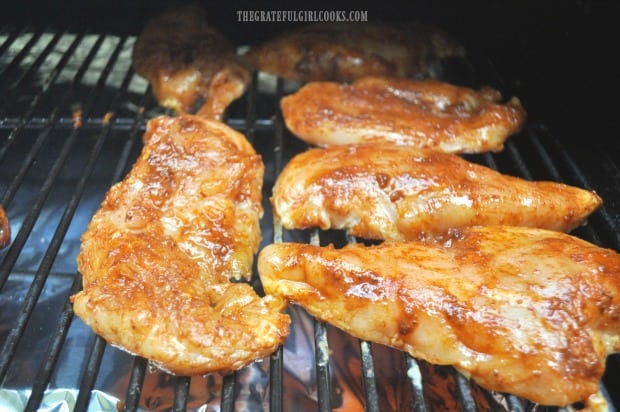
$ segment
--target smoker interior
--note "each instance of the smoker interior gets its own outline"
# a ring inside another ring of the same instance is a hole
[[[130,56],[136,33],[85,27],[33,24],[16,20],[0,26],[0,202],[5,206],[12,230],[12,244],[0,253],[0,410],[119,410],[196,411],[269,410],[273,411],[310,410],[426,411],[455,410],[540,411],[556,409],[539,406],[513,396],[489,392],[471,382],[450,367],[432,365],[383,346],[360,341],[308,315],[295,305],[287,309],[293,320],[291,335],[283,346],[272,356],[228,376],[176,377],[152,368],[145,360],[108,345],[73,315],[68,298],[82,287],[75,263],[80,237],[110,186],[128,173],[141,148],[141,137],[148,119],[165,112],[154,100],[147,83],[132,72]],[[506,93],[519,95],[531,117],[524,131],[510,139],[502,152],[465,156],[504,173],[535,180],[554,180],[598,191],[606,204],[573,234],[599,245],[620,251],[620,177],[617,148],[604,137],[613,130],[600,118],[587,120],[594,112],[584,101],[581,112],[559,97],[551,98],[559,80],[549,81],[550,89],[538,88],[546,79],[520,77],[517,69],[526,63],[474,50],[466,60],[448,61],[441,69],[441,79],[473,87],[490,84]],[[284,231],[274,223],[268,199],[276,176],[289,159],[307,147],[286,130],[279,109],[279,99],[296,85],[256,72],[246,94],[229,108],[225,121],[248,137],[262,157],[266,167],[263,191],[265,214],[261,223],[263,247],[271,242],[294,241],[341,245],[352,239],[337,231]],[[601,389],[612,410],[620,398],[620,357],[611,355]],[[260,291],[260,283],[255,273],[252,283]],[[559,104],[559,109],[548,110],[547,103]],[[588,3],[579,3],[582,13]]]

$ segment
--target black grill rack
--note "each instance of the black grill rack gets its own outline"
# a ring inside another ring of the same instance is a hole
[[[141,136],[148,118],[165,113],[154,101],[147,83],[132,72],[130,54],[136,37],[40,29],[4,27],[0,31],[0,201],[7,211],[12,230],[12,243],[0,253],[0,410],[9,410],[123,410],[200,411],[267,410],[271,411],[310,410],[424,411],[447,410],[479,411],[549,411],[557,409],[535,405],[516,397],[485,391],[449,367],[431,365],[384,346],[361,341],[313,318],[297,307],[287,309],[293,319],[292,333],[285,345],[269,358],[226,376],[176,377],[153,369],[147,361],[108,345],[73,315],[69,297],[82,287],[75,263],[80,237],[109,187],[127,173],[141,148]],[[616,157],[593,141],[586,151],[565,142],[544,124],[530,122],[524,131],[510,140],[501,153],[466,156],[470,160],[526,179],[553,180],[597,190],[606,202],[575,234],[594,243],[620,251],[619,213],[620,173]],[[247,136],[265,161],[263,244],[292,240],[320,244],[356,241],[339,232],[283,231],[273,219],[268,201],[273,183],[287,160],[307,147],[286,130],[279,109],[279,99],[294,86],[284,81],[255,73],[246,95],[231,106],[224,121]],[[444,67],[443,77],[451,82],[473,86],[489,84],[502,89],[502,82],[490,60],[452,62]],[[618,399],[617,378],[620,373],[619,355],[611,355],[601,389],[612,411]],[[251,282],[261,290],[257,275]],[[565,410],[580,409],[578,404]]]

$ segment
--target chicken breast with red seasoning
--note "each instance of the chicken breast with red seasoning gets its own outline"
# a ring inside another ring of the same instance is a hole
[[[384,23],[351,23],[339,22],[310,24],[282,34],[275,38],[253,47],[242,57],[258,70],[288,79],[307,82],[320,80],[344,82],[349,82],[364,76],[377,75],[411,78],[435,77],[440,73],[442,61],[450,57],[461,57],[465,55],[465,48],[442,29],[428,24],[414,23],[403,25]]]
[[[476,153],[501,150],[507,138],[519,132],[525,124],[526,112],[516,97],[503,102],[500,92],[489,87],[477,90],[432,80],[419,81],[382,77],[366,77],[349,84],[341,84],[333,82],[312,82],[281,100],[282,113],[287,127],[295,136],[312,145],[327,146],[373,142],[390,143],[437,150],[452,153]]]
[[[346,229],[353,235],[370,239],[409,240],[440,235],[451,229],[475,225],[504,225],[538,227],[568,232],[583,223],[603,202],[595,192],[551,181],[535,182],[503,174],[484,166],[467,161],[459,156],[426,149],[375,143],[310,149],[292,158],[279,175],[273,188],[271,200],[274,214],[286,229]]]
[[[244,136],[220,122],[185,115],[177,117],[159,117],[148,122],[142,153],[125,179],[111,188],[82,237],[77,263],[83,278],[83,290],[72,297],[74,312],[88,325],[109,343],[146,358],[160,368],[180,375],[198,375],[213,372],[230,372],[272,353],[287,338],[290,319],[282,312],[285,302],[280,298],[270,296],[260,297],[247,282],[232,283],[230,279],[247,279],[251,278],[253,260],[261,238],[259,220],[262,215],[261,194],[264,165]]]
[[[433,364],[451,365],[486,389],[513,394],[544,405],[565,406],[582,401],[595,405],[608,354],[620,351],[620,254],[563,233],[533,228],[498,226],[459,229],[439,242],[385,242],[379,246],[349,245],[341,249],[290,243],[269,245],[259,253],[258,270],[266,292],[280,296],[300,305],[314,317],[334,325],[358,338],[394,347]]]

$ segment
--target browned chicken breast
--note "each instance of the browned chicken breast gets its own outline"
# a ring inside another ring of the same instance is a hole
[[[0,249],[7,247],[11,241],[11,231],[10,224],[3,206],[0,203]]]
[[[514,98],[502,104],[500,92],[490,87],[478,91],[434,80],[420,81],[380,77],[367,77],[350,84],[340,84],[332,82],[315,82],[307,84],[295,93],[282,99],[281,105],[285,123],[293,134],[311,144],[323,146],[373,142],[387,142],[418,147],[427,147],[450,153],[473,153],[502,150],[505,139],[521,130],[526,119],[526,114],[518,99]]]
[[[603,201],[593,192],[555,182],[533,182],[502,174],[486,167],[467,161],[456,155],[403,146],[370,143],[363,145],[337,146],[311,149],[296,156],[285,166],[275,183],[271,200],[274,212],[286,229],[304,229],[316,227],[323,229],[347,229],[353,235],[370,239],[409,240],[441,234],[450,229],[474,225],[505,225],[538,227],[569,232],[584,221]]]
[[[196,4],[190,4],[183,7],[164,13],[150,21],[136,41],[133,51],[133,66],[136,72],[148,80],[157,99],[162,106],[172,108],[178,113],[194,113],[209,118],[220,119],[229,104],[243,94],[250,80],[250,72],[237,58],[233,45],[220,33],[208,24],[204,10]]]
[[[230,283],[231,278],[239,279],[251,277],[253,257],[260,242],[261,192],[264,167],[261,159],[243,136],[222,123],[189,115],[174,118],[160,117],[150,121],[144,137],[145,147],[128,176],[111,188],[83,236],[77,263],[83,278],[83,290],[72,297],[75,313],[98,334],[112,344],[149,359],[161,368],[183,376],[235,370],[274,351],[288,335],[289,317],[281,313],[284,304],[281,299],[268,296],[261,299],[247,283]]]
[[[258,260],[258,269],[266,292],[280,295],[302,306],[312,315],[362,339],[395,347],[434,364],[451,365],[487,389],[514,394],[545,405],[563,406],[580,401],[599,402],[598,390],[608,354],[620,351],[620,254],[563,233],[541,229],[502,226],[468,227],[439,242],[386,242],[378,246],[350,245],[340,249],[303,244],[271,244],[261,251]]]
[[[246,60],[260,71],[275,74],[290,80],[309,81],[325,80],[347,82],[367,75],[381,75],[413,78],[433,76],[440,62],[445,58],[465,55],[465,49],[443,31],[430,25],[416,24],[400,26],[383,23],[323,23],[308,25],[284,34],[251,49],[245,56]]]

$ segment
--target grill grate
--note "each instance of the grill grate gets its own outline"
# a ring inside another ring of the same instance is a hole
[[[145,81],[132,73],[130,55],[135,38],[87,33],[57,32],[24,28],[0,30],[0,191],[0,199],[10,219],[13,237],[10,247],[0,252],[0,409],[31,411],[62,406],[69,410],[146,410],[199,411],[268,410],[273,411],[302,410],[363,409],[368,411],[407,410],[418,412],[452,409],[467,411],[489,410],[536,411],[556,410],[528,403],[516,397],[486,392],[449,367],[434,366],[377,344],[357,340],[291,306],[293,329],[288,342],[269,358],[228,376],[174,377],[152,369],[146,360],[120,351],[94,335],[73,313],[68,298],[82,287],[75,265],[80,236],[109,187],[127,174],[141,147],[140,140],[148,118],[164,113],[156,104]],[[618,179],[620,172],[614,157],[595,146],[587,153],[571,150],[544,125],[531,123],[521,135],[510,140],[502,153],[473,155],[466,158],[501,171],[529,179],[560,181],[599,191],[606,202],[576,234],[593,243],[620,250]],[[230,107],[225,122],[244,133],[262,156],[266,166],[264,193],[263,244],[293,240],[318,244],[355,242],[341,232],[285,231],[273,220],[268,201],[273,182],[287,161],[306,146],[286,131],[279,110],[279,99],[292,87],[286,81],[256,74],[245,96]],[[488,60],[445,68],[446,79],[466,85],[479,85],[486,81],[502,89],[501,80]],[[620,373],[619,355],[612,355],[602,390],[613,411],[612,375]],[[256,275],[252,284],[261,289]]]

